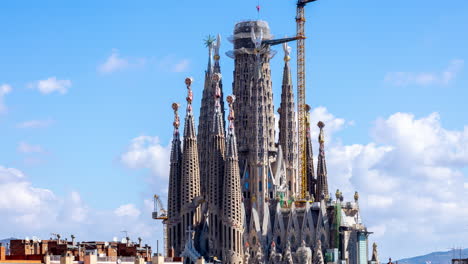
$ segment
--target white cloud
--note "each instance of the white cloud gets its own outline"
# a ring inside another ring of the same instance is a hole
[[[323,106],[318,106],[320,107],[313,108],[310,114],[311,135],[314,139],[318,137],[319,130],[317,126],[318,122],[320,121],[324,122],[325,126],[324,130],[325,132],[325,137],[326,141],[329,141],[332,135],[336,132],[341,130],[345,127],[346,123],[344,119],[336,117],[332,114]]]
[[[19,123],[17,125],[18,128],[25,128],[23,129],[32,128],[44,128],[49,126],[54,123],[54,120],[48,119],[46,120],[30,120]]]
[[[384,81],[390,84],[398,86],[418,85],[423,86],[438,84],[442,85],[446,85],[455,79],[457,75],[462,69],[464,65],[464,60],[456,59],[451,61],[448,67],[442,71],[437,73],[435,72],[430,73],[424,72],[417,73],[413,72],[390,72],[386,74]]]
[[[125,69],[143,66],[146,64],[147,60],[146,58],[130,58],[122,57],[119,53],[117,49],[114,49],[109,57],[101,64],[97,67],[97,71],[102,74],[110,74],[119,71],[125,70]]]
[[[19,152],[28,154],[29,153],[41,153],[44,151],[42,147],[39,145],[35,145],[29,144],[26,142],[20,142],[18,146],[18,150]]]
[[[120,55],[117,50],[113,50],[111,55],[108,57],[104,63],[98,66],[98,71],[102,73],[110,73],[127,68],[130,64],[128,60],[124,58],[120,57]]]
[[[190,65],[190,61],[187,59],[182,59],[173,66],[173,71],[176,72],[183,72],[187,71]]]
[[[10,85],[6,84],[2,84],[1,86],[0,84],[0,114],[4,113],[6,110],[7,109],[5,105],[4,104],[4,99],[3,99],[5,95],[6,95],[12,91],[12,87]]]
[[[35,235],[46,239],[51,232],[60,233],[64,236],[75,234],[79,240],[110,240],[115,236],[121,235],[121,230],[127,230],[135,241],[138,235],[147,240],[151,239],[156,234],[162,237],[162,227],[156,226],[150,216],[152,209],[150,200],[142,200],[140,205],[132,204],[126,204],[110,210],[96,209],[89,206],[84,202],[80,194],[75,191],[70,191],[62,197],[48,189],[35,187],[23,172],[17,169],[0,166],[0,214],[2,218],[2,225],[0,225],[0,233],[10,236],[22,237]]]
[[[393,203],[393,198],[379,195],[370,195],[366,198],[368,198],[368,205],[373,208],[389,208]]]
[[[71,87],[72,83],[70,80],[59,80],[55,77],[51,77],[46,79],[31,83],[29,86],[30,88],[37,89],[40,93],[45,94],[49,94],[55,92],[59,92],[57,93],[63,94],[67,93],[69,88]]]
[[[167,179],[169,174],[169,167],[170,145],[166,146],[162,146],[158,137],[144,136],[140,136],[131,140],[131,142],[126,152],[121,155],[120,159],[123,164],[128,167],[134,169],[146,168],[151,170],[154,176],[161,179]]]
[[[141,214],[140,210],[136,208],[134,204],[127,204],[123,205],[114,210],[114,214],[120,217],[137,217]]]
[[[47,203],[55,201],[55,195],[50,190],[33,187],[31,183],[27,181],[25,175],[19,170],[12,168],[6,168],[0,165],[0,212],[13,212],[13,219],[19,216],[15,214],[25,215],[24,214],[39,214],[42,206],[47,206]],[[9,217],[9,214],[5,215]]]
[[[433,251],[435,246],[440,248],[455,241],[463,241],[463,234],[456,230],[468,221],[468,200],[461,198],[466,196],[466,176],[462,169],[468,167],[468,125],[461,130],[448,130],[442,127],[439,114],[435,113],[419,118],[407,113],[396,113],[385,119],[378,119],[371,133],[373,141],[365,145],[343,145],[338,139],[326,144],[327,160],[330,190],[332,193],[337,188],[343,191],[345,197],[352,197],[355,190],[359,190],[362,219],[369,229],[376,232],[376,236],[370,238],[378,240],[380,252],[391,253],[395,257]],[[413,248],[414,244],[419,244],[417,253]]]

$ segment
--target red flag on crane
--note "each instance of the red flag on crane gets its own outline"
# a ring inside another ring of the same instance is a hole
[[[260,5],[258,5],[256,6],[257,12],[260,12]]]

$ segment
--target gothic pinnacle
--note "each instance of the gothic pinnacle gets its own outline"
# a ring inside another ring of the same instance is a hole
[[[215,63],[219,63],[218,62],[220,58],[219,51],[221,43],[221,37],[219,33],[217,36],[216,42],[213,43],[214,52],[214,56],[213,57],[215,61]]]
[[[193,93],[191,87],[193,80],[190,76],[185,79],[185,83],[188,91],[186,99],[187,101],[187,109],[185,121],[184,133],[184,137],[196,137],[196,134],[194,126],[192,109]]]
[[[180,121],[178,113],[178,110],[180,105],[178,103],[174,103],[172,104],[172,108],[174,111],[174,120],[173,124],[174,128],[174,134],[178,134],[178,130],[180,125]]]
[[[227,98],[227,100],[229,108],[229,114],[228,118],[229,122],[229,129],[231,133],[234,127],[234,123],[235,117],[234,113],[233,104],[235,100],[235,96],[233,95],[229,95]]]
[[[317,125],[320,129],[320,133],[318,137],[318,140],[320,144],[317,168],[317,193],[319,194],[323,194],[324,196],[327,201],[329,196],[328,187],[327,172],[325,156],[324,142],[325,142],[323,129],[326,125],[321,121],[319,121]]]
[[[325,124],[321,121],[319,121],[317,125],[320,129],[319,139],[319,143],[322,144],[325,142],[324,137],[323,131],[323,127],[325,127]]]
[[[193,99],[193,93],[191,87],[192,81],[193,83],[193,78],[189,77],[188,76],[185,80],[185,82],[188,92],[188,94],[186,98],[188,104],[187,107],[187,113],[192,112],[192,104],[191,106]]]
[[[286,41],[284,44],[283,42],[283,49],[285,54],[284,56],[284,60],[285,62],[289,62],[291,58],[290,55],[289,57],[291,51],[291,47],[289,46],[288,45]]]
[[[215,83],[215,91],[214,95],[215,99],[215,110],[217,113],[220,109],[220,104],[221,90],[219,86],[219,83],[222,77],[223,76],[219,73],[214,73],[212,79]]]

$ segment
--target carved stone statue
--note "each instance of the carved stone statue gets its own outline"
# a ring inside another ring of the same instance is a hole
[[[259,242],[257,242],[257,249],[255,259],[255,263],[258,264],[264,264],[264,257],[263,250]]]
[[[377,264],[379,264],[378,253],[377,249],[377,245],[374,241],[373,246],[373,251],[371,261],[373,261]]]
[[[293,256],[292,256],[290,243],[291,242],[287,241],[286,248],[284,254],[284,259],[283,263],[286,264],[293,264]]]
[[[314,254],[313,263],[314,264],[324,264],[324,260],[322,250],[321,240],[317,240]]]
[[[298,249],[296,255],[299,263],[310,264],[312,264],[312,252],[310,248],[306,246],[306,244],[304,240],[303,239],[301,245]]]
[[[282,255],[276,251],[276,245],[274,241],[273,241],[271,245],[269,260],[269,263],[272,264],[279,264],[281,263]]]
[[[250,251],[249,244],[250,243],[246,242],[244,248],[244,257],[243,255],[244,264],[249,264],[250,260]]]

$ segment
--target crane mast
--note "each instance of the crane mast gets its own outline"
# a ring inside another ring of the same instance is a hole
[[[168,255],[168,243],[167,228],[167,224],[168,216],[167,211],[164,207],[162,202],[159,196],[155,194],[154,197],[154,209],[152,214],[152,218],[156,220],[162,220],[163,226],[164,246],[164,254]]]
[[[297,106],[298,118],[298,147],[299,159],[298,166],[300,181],[300,192],[301,198],[305,198],[307,195],[307,168],[306,145],[306,118],[307,120],[306,112],[306,82],[305,77],[306,73],[305,64],[305,20],[306,22],[304,8],[307,3],[313,2],[317,0],[298,0],[297,5],[296,22],[297,30],[296,34],[297,42],[297,78],[298,102]]]

